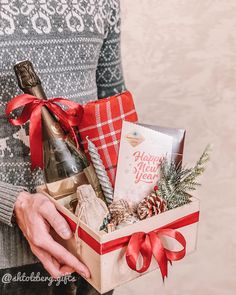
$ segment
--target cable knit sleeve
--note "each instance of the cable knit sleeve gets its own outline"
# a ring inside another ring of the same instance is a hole
[[[39,174],[34,175],[30,169],[30,157],[29,159],[30,150],[28,145],[27,132],[26,128],[11,125],[4,114],[5,102],[1,100],[0,115],[0,223],[4,223],[11,226],[13,225],[12,220],[14,205],[19,192],[24,191],[28,191],[32,192],[35,187],[36,179],[40,180]]]
[[[0,222],[2,222],[8,225],[12,226],[12,219],[14,207],[15,202],[18,195],[21,191],[27,190],[26,188],[19,186],[12,185],[4,182],[0,182]]]
[[[120,14],[120,1],[116,0],[112,0],[110,9],[108,16],[107,25],[105,29],[105,38],[101,50],[97,68],[96,77],[97,86],[98,92],[98,98],[107,97],[119,93],[123,92],[125,89],[121,59],[120,34],[120,25],[121,21]]]

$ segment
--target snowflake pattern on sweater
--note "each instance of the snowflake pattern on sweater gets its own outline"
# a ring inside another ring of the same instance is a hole
[[[68,31],[74,33],[78,32],[81,33],[86,30],[93,32],[97,31],[97,32],[104,35],[106,22],[115,26],[115,32],[119,31],[117,24],[119,17],[118,13],[113,14],[111,8],[114,11],[118,11],[119,7],[119,1],[115,0],[74,0],[70,1],[62,0],[41,0],[37,1],[27,0],[10,0],[12,1],[2,0],[0,11],[1,18],[0,35],[10,35],[16,33],[30,34],[33,31],[38,34],[48,34],[57,32],[61,33]]]
[[[77,102],[82,103],[102,97],[108,96],[121,92],[125,89],[122,71],[120,49],[120,8],[118,0],[51,0],[47,1],[43,0],[34,1],[28,0],[0,0],[0,181],[18,185],[26,186],[31,190],[42,181],[41,171],[31,172],[30,167],[28,125],[22,127],[10,126],[4,114],[6,105],[9,100],[20,93],[13,70],[13,66],[18,60],[30,59],[40,77],[48,97],[65,97]]]

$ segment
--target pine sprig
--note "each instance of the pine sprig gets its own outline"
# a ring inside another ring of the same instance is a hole
[[[200,158],[195,165],[183,180],[186,184],[186,189],[191,190],[195,190],[197,185],[198,187],[200,184],[195,181],[197,177],[204,173],[205,169],[205,165],[209,160],[209,156],[210,148],[211,147],[207,146],[204,151]]]
[[[195,190],[200,184],[196,180],[205,170],[205,165],[209,160],[210,147],[208,145],[199,159],[196,164],[193,168],[187,168],[180,165],[176,166],[174,160],[169,163],[165,160],[161,163],[160,172],[160,178],[157,184],[158,186],[158,192],[159,196],[163,198],[167,201],[167,205],[168,209],[172,209],[183,205],[190,202],[190,197],[189,192]]]

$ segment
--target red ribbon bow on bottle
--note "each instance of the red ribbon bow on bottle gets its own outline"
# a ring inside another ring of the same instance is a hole
[[[170,262],[182,259],[186,253],[186,241],[183,235],[179,232],[173,229],[167,229],[160,229],[152,231],[148,233],[140,232],[134,233],[130,238],[126,252],[126,260],[128,265],[131,269],[141,273],[145,272],[149,267],[151,263],[152,257],[154,256],[160,268],[163,280],[167,277],[168,273],[168,260]],[[183,249],[179,251],[173,251],[166,249],[161,240],[161,236],[167,236],[172,238],[179,242],[183,247]],[[139,269],[137,269],[137,262],[140,253],[143,259],[142,267]]]
[[[43,169],[43,157],[42,134],[42,124],[41,111],[43,106],[46,106],[57,118],[62,127],[67,131],[70,132],[76,143],[78,146],[78,141],[75,133],[73,127],[79,124],[79,119],[82,119],[83,110],[82,106],[76,103],[64,98],[53,98],[48,100],[38,99],[37,97],[27,94],[22,94],[12,99],[7,105],[6,110],[6,114],[8,118],[10,123],[16,126],[22,125],[29,121],[30,121],[29,130],[32,170],[38,167]],[[9,117],[12,112],[23,106],[21,114],[15,119]],[[67,107],[67,110],[63,110],[58,104],[59,103]]]

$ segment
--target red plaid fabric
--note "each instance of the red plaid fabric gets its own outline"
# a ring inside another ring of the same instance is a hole
[[[87,153],[87,144],[86,137],[88,136],[90,140],[94,143],[98,150],[107,172],[113,186],[114,186],[118,156],[119,147],[121,132],[122,120],[133,122],[137,122],[138,119],[131,93],[127,91],[121,94],[85,104],[84,106],[84,114],[79,126],[79,132],[85,152]]]

